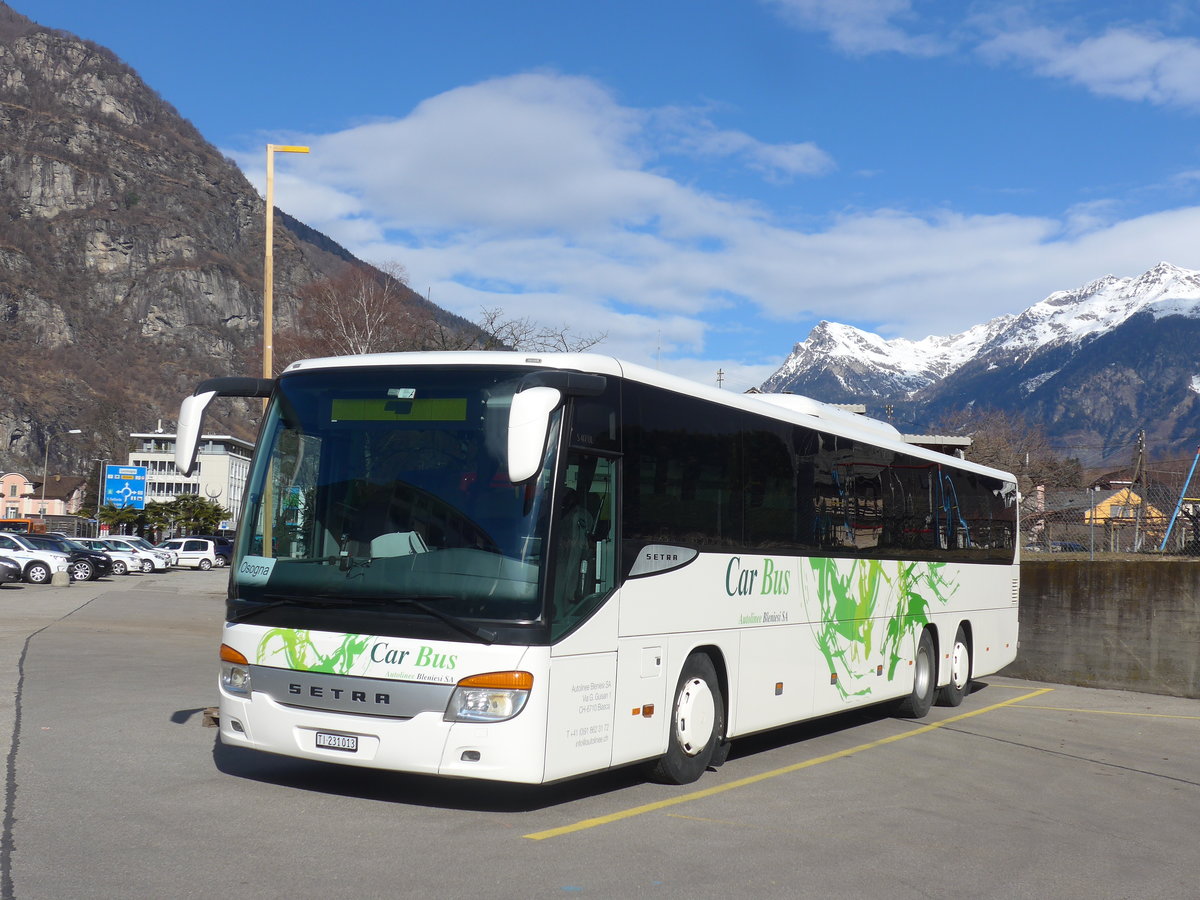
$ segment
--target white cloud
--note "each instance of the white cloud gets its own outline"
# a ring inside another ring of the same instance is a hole
[[[741,131],[720,129],[705,116],[696,110],[672,108],[657,111],[652,120],[663,149],[700,158],[729,158],[742,159],[748,167],[761,173],[771,182],[786,182],[797,176],[817,176],[827,174],[837,168],[833,158],[813,142],[772,144],[761,141]]]
[[[782,18],[797,29],[826,33],[833,45],[845,53],[859,56],[882,52],[927,57],[949,53],[962,42],[971,42],[980,56],[994,63],[1011,63],[1028,68],[1042,77],[1066,80],[1099,95],[1194,110],[1200,109],[1200,39],[1166,35],[1151,25],[1114,26],[1097,35],[1076,37],[1062,24],[1031,24],[1032,9],[1044,16],[1055,9],[1006,3],[980,6],[957,23],[925,22],[924,34],[911,31],[919,17],[910,0],[762,0],[779,11]],[[1195,14],[1165,8],[1163,24],[1187,25]]]
[[[1001,33],[980,44],[979,51],[993,61],[1012,61],[1027,65],[1040,75],[1067,80],[1099,95],[1192,109],[1200,109],[1200,42],[1195,39],[1168,37],[1154,32],[1124,28],[1112,28],[1098,36],[1073,41],[1064,30],[1045,27],[1031,27]]]
[[[655,113],[626,108],[590,80],[543,74],[499,79],[430,98],[406,118],[360,126],[332,134],[294,136],[314,148],[311,156],[289,157],[276,188],[279,205],[371,262],[399,262],[409,271],[412,287],[452,311],[474,319],[482,306],[584,334],[607,332],[603,351],[711,382],[718,367],[727,373],[726,387],[739,390],[764,379],[817,318],[827,318],[910,338],[958,331],[999,314],[1018,311],[1056,290],[1078,286],[1104,274],[1137,275],[1163,258],[1184,266],[1199,265],[1200,208],[1180,209],[1123,221],[1103,202],[1079,206],[1056,218],[879,209],[838,217],[821,229],[803,231],[777,221],[755,204],[716,197],[657,168],[665,154],[679,154],[682,135],[691,133],[698,153],[709,139],[735,155],[763,149],[764,143],[702,123],[690,131],[658,127]],[[731,358],[727,340],[749,335],[755,350],[744,359]]]
[[[854,56],[882,52],[891,52],[924,57],[939,55],[948,51],[949,45],[945,39],[931,34],[911,34],[902,24],[915,19],[910,0],[765,0],[768,4],[777,7],[785,20],[801,29],[825,32],[836,47]]]

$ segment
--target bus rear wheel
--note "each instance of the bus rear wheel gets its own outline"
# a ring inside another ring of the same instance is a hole
[[[940,706],[957,707],[971,691],[971,653],[965,630],[960,626],[957,631],[951,657],[950,683],[939,689],[937,701]]]
[[[906,718],[923,718],[931,708],[936,690],[936,655],[934,642],[929,630],[925,628],[920,637],[914,662],[914,683],[911,693],[900,701],[896,708],[896,715]]]
[[[708,655],[697,653],[688,657],[681,671],[672,707],[671,728],[667,752],[654,764],[651,774],[652,780],[667,784],[686,784],[696,781],[713,762],[717,749],[723,745],[725,732],[725,709],[718,676]]]

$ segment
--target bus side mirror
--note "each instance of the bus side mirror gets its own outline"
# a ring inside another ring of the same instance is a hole
[[[515,484],[526,482],[540,471],[545,454],[550,416],[562,401],[562,394],[558,389],[544,386],[535,386],[516,393],[512,399],[509,418],[507,448],[509,480]]]
[[[185,476],[191,475],[195,466],[204,413],[209,404],[217,395],[217,391],[208,391],[190,396],[182,400],[177,426],[175,450],[175,464],[178,471]]]
[[[181,405],[176,431],[175,464],[179,472],[187,477],[194,471],[205,410],[216,396],[268,398],[274,386],[274,380],[250,377],[229,376],[207,379],[198,386],[192,395],[184,399]]]

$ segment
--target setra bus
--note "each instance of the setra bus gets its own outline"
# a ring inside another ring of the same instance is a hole
[[[416,773],[538,784],[645,760],[656,780],[686,784],[725,760],[730,739],[867,704],[892,702],[898,714],[922,718],[933,703],[960,704],[975,677],[995,672],[1015,658],[1018,628],[1017,486],[1010,474],[904,443],[892,426],[796,396],[738,395],[599,355],[464,352],[383,354],[296,361],[276,379],[220,378],[205,382],[181,405],[176,460],[182,472],[193,469],[204,410],[216,396],[269,397],[250,473],[231,568],[220,662],[220,736],[224,743],[283,755]]]

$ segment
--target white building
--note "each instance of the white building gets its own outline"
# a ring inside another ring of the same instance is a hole
[[[179,494],[195,494],[217,503],[232,512],[230,529],[238,517],[254,444],[228,435],[201,435],[196,469],[191,476],[182,476],[174,464],[175,434],[155,433],[131,433],[131,438],[140,443],[140,447],[129,454],[129,465],[147,467],[146,501],[170,502]]]

